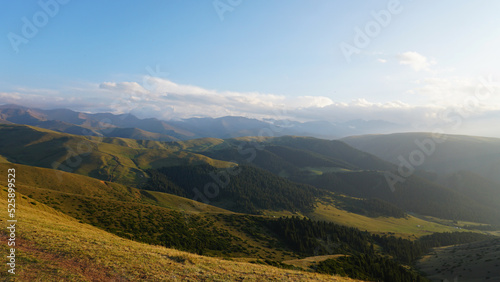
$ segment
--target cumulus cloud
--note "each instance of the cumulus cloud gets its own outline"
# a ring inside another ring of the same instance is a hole
[[[278,108],[300,109],[305,108],[321,108],[332,104],[333,102],[330,98],[322,96],[310,96],[288,97],[281,95],[253,92],[220,91],[189,85],[178,84],[166,79],[153,77],[148,77],[148,87],[139,87],[133,82],[124,82],[118,83],[110,82],[102,83],[99,87],[114,94],[115,99],[111,106],[112,110],[116,113],[132,112],[140,116],[150,113],[156,108],[168,109],[164,111],[154,111],[161,118],[181,118],[210,116],[211,117],[218,117],[230,115],[236,115],[261,118],[273,117],[273,112]]]
[[[436,64],[436,62],[432,60],[429,60],[424,56],[416,52],[410,52],[412,51],[403,53],[397,55],[397,58],[400,64],[405,65],[407,65],[414,69],[415,71],[419,71],[423,70],[427,71],[431,71],[430,66]]]

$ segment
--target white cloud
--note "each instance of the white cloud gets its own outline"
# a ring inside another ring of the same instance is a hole
[[[500,109],[500,102],[494,94],[487,100],[483,98],[477,106],[465,108],[468,98],[473,97],[481,83],[479,79],[451,78],[427,78],[416,81],[416,87],[407,90],[406,95],[421,95],[428,102],[420,105],[411,105],[401,101],[374,102],[366,98],[356,98],[349,102],[336,102],[331,97],[308,95],[294,97],[266,93],[252,92],[220,91],[197,86],[180,84],[165,79],[149,77],[146,87],[136,82],[104,82],[100,84],[88,84],[79,88],[71,87],[48,91],[32,89],[27,92],[16,91],[8,92],[0,92],[0,104],[11,103],[34,107],[48,108],[63,107],[86,112],[95,112],[132,113],[142,118],[153,117],[162,119],[200,117],[218,117],[231,115],[262,119],[266,118],[300,120],[298,121],[324,120],[332,122],[340,122],[358,119],[371,120],[383,120],[400,124],[414,124],[425,125],[427,129],[443,122],[443,114],[458,109],[467,109],[467,118],[481,115],[486,112]],[[480,93],[484,93],[486,88],[491,92],[500,93],[500,85],[488,82],[486,86],[482,87]]]
[[[452,77],[442,78],[433,77],[418,80],[416,82],[418,86],[414,89],[409,90],[409,92],[426,97],[429,104],[439,105],[447,107],[457,107],[469,103],[474,103],[475,108],[480,109],[498,109],[500,106],[500,97],[495,93],[500,93],[500,86],[489,78],[480,77],[474,79],[463,77]]]
[[[430,66],[436,64],[436,62],[432,60],[430,61],[424,56],[416,52],[410,52],[412,51],[408,52],[407,52],[400,54],[397,55],[397,58],[400,64],[404,65],[408,65],[416,71],[420,71],[423,70],[427,71],[431,71]]]
[[[386,59],[382,59],[380,58],[376,60],[381,63],[385,63],[388,61]]]
[[[100,84],[100,88],[102,89],[106,89],[114,91],[116,91],[128,94],[136,94],[138,93],[143,94],[149,92],[141,86],[141,85],[136,82],[122,82],[118,83],[114,82],[104,82]]]

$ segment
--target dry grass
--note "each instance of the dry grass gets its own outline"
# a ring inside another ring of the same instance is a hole
[[[155,281],[263,281],[271,280],[278,281],[355,281],[349,279],[298,271],[286,270],[267,266],[224,260],[196,255],[172,249],[144,244],[128,240],[112,235],[92,226],[80,223],[76,220],[38,202],[18,194],[17,273],[15,277],[17,281],[134,281],[138,280]],[[7,255],[6,228],[1,228],[1,252]],[[0,196],[1,206],[6,207],[6,192],[2,189]],[[0,278],[9,279],[5,265]],[[2,222],[5,227],[6,211],[2,215]]]
[[[329,259],[335,259],[337,258],[347,256],[343,254],[337,254],[335,255],[327,255],[317,256],[307,257],[302,259],[298,259],[283,261],[284,264],[287,264],[299,267],[305,269],[306,269],[322,261]]]

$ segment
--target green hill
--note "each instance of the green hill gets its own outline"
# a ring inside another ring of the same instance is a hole
[[[143,188],[150,190],[155,190],[170,193],[204,202],[209,202],[213,205],[219,206],[233,211],[256,214],[263,210],[291,211],[292,212],[312,210],[317,197],[321,197],[324,193],[311,186],[295,183],[255,167],[241,165],[235,170],[220,169],[207,165],[199,165],[197,166],[182,166],[168,167],[149,171],[151,177]]]
[[[161,142],[114,138],[86,137],[61,133],[35,127],[16,125],[0,125],[0,155],[11,162],[61,170],[89,176],[103,180],[135,185],[142,182],[147,175],[144,170],[151,168],[176,165],[199,164],[206,163],[218,167],[227,167],[235,164],[227,162],[214,160],[202,155],[185,151],[180,151],[174,146],[170,149]]]
[[[372,171],[370,172],[332,173],[326,173],[317,177],[309,183],[317,187],[345,194],[356,197],[369,198],[378,198],[398,206],[406,211],[448,219],[474,221],[488,223],[499,223],[499,210],[485,205],[481,202],[462,193],[426,180],[416,176],[408,177],[404,182],[396,184],[394,193],[391,189],[388,183],[384,172],[378,172]]]
[[[205,257],[173,249],[131,241],[108,233],[100,229],[78,221],[37,201],[18,194],[18,204],[21,208],[18,217],[21,227],[17,233],[20,244],[16,246],[16,270],[15,279],[19,281],[117,281],[121,280],[134,281],[139,280],[162,281],[237,280],[242,278],[256,280],[276,280],[286,281],[291,280],[326,281],[354,281],[352,279],[301,271],[282,269],[270,266]],[[8,253],[7,241],[2,239],[0,245],[1,253]],[[6,193],[2,188],[0,202],[3,206],[7,206]],[[6,281],[11,279],[4,266],[4,270],[0,274],[0,278]],[[1,229],[0,235],[3,239],[8,236],[6,229]],[[2,221],[6,219],[2,215]]]
[[[430,133],[397,133],[399,134],[377,135],[366,135],[343,138],[342,141],[358,149],[374,155],[398,165],[400,156],[408,160],[411,153],[415,151],[423,151],[419,144],[427,143],[428,153],[425,153],[425,161],[416,168],[443,174],[447,174],[462,171],[471,171],[498,183],[500,183],[500,151],[500,139],[494,138],[454,135],[440,135],[438,138]],[[430,142],[435,145],[429,145]]]

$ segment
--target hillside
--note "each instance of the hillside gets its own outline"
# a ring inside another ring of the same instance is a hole
[[[89,225],[81,223],[41,203],[19,194],[18,203],[21,208],[18,217],[21,227],[18,232],[17,261],[16,276],[19,281],[53,281],[63,279],[67,281],[142,280],[192,281],[207,280],[237,280],[242,278],[256,280],[273,280],[284,281],[297,280],[320,281],[355,281],[351,279],[291,270],[281,269],[269,266],[205,257],[172,249],[135,242],[121,238]],[[6,229],[1,229],[0,234],[2,238],[0,245],[2,253],[7,253]],[[6,193],[2,188],[0,203],[6,207]],[[2,271],[0,275],[1,279],[7,279],[7,271]],[[2,221],[6,220],[2,215]]]
[[[378,198],[409,211],[443,218],[491,223],[498,219],[498,206],[488,205],[488,197],[478,198],[465,191],[447,188],[421,178],[415,175],[396,185],[396,193],[392,193],[383,171],[393,169],[392,165],[373,156],[353,148],[340,141],[332,141],[303,137],[284,137],[261,139],[231,139],[225,140],[208,138],[185,141],[165,142],[117,138],[81,137],[34,127],[15,125],[0,125],[0,143],[5,144],[0,149],[0,156],[11,162],[63,170],[104,180],[138,187],[142,187],[149,177],[147,170],[178,166],[208,165],[218,168],[227,168],[235,166],[235,162],[245,165],[256,166],[293,181],[312,185],[333,192],[364,198]],[[169,191],[178,195],[193,198],[191,184],[186,184],[187,194]],[[247,200],[246,206],[245,211],[257,212]],[[198,183],[200,189],[211,180],[206,178],[204,184]],[[265,172],[257,172],[260,178]],[[310,196],[308,202],[313,202]],[[260,209],[266,209],[267,204]]]
[[[317,253],[321,254],[342,253],[358,254],[366,249],[372,239],[369,234],[361,232],[357,229],[340,226],[296,218],[292,219],[255,216],[233,213],[214,207],[198,203],[171,195],[158,192],[148,192],[79,175],[63,172],[60,182],[53,170],[13,164],[1,164],[0,173],[6,173],[7,168],[14,167],[19,180],[16,184],[18,197],[30,202],[25,204],[46,210],[46,205],[64,214],[65,218],[74,217],[81,223],[90,224],[126,239],[185,250],[196,253],[267,264],[284,268],[292,267],[281,262],[300,258]],[[369,275],[383,275],[370,268],[351,274],[355,277],[379,277]],[[399,264],[391,262],[383,272],[388,274],[396,275]],[[319,233],[313,237],[302,231],[310,228]],[[332,246],[329,242],[331,234],[337,234],[338,238]],[[407,277],[415,277],[415,273],[403,271],[400,275]],[[296,239],[308,243],[305,245],[296,245]],[[300,220],[301,228],[291,222]],[[284,225],[288,220],[292,226]],[[410,224],[419,222],[411,219]],[[288,232],[298,232],[295,236]],[[317,231],[325,228],[330,231]],[[377,252],[371,255],[378,257]],[[50,244],[46,248],[52,248]]]
[[[381,172],[351,172],[349,173],[325,173],[308,182],[316,187],[326,189],[330,191],[341,193],[356,197],[369,198],[379,198],[395,205],[409,212],[414,212],[420,214],[455,220],[464,220],[488,223],[498,223],[500,211],[496,208],[485,205],[485,202],[476,197],[472,198],[462,193],[429,181],[417,176],[408,177],[404,182],[395,184],[395,190],[392,191],[386,179],[385,173]]]
[[[348,137],[341,140],[358,149],[374,155],[398,165],[400,164],[399,156],[401,156],[407,160],[413,151],[424,151],[419,147],[417,143],[423,144],[425,140],[431,141],[432,145],[426,145],[429,151],[425,155],[425,161],[416,168],[442,174],[447,174],[462,171],[470,171],[480,175],[500,184],[500,176],[497,171],[500,171],[500,139],[494,138],[454,135],[442,135],[438,138],[429,133],[397,133],[399,134],[377,135],[367,135]]]
[[[446,279],[449,281],[500,281],[500,239],[493,239],[455,246],[436,248],[429,254],[418,261],[417,266],[421,271],[425,272],[432,281],[442,281]]]
[[[5,174],[8,168],[15,167],[19,177],[16,186],[19,193],[39,207],[47,206],[84,224],[88,224],[124,239],[211,256],[274,266],[283,269],[294,268],[283,262],[305,259],[322,255],[330,256],[316,262],[301,270],[348,275],[355,278],[369,280],[396,278],[411,282],[421,276],[412,269],[401,268],[401,264],[409,264],[430,247],[420,241],[431,233],[457,230],[456,226],[427,221],[417,214],[425,214],[453,220],[462,220],[491,223],[495,218],[495,212],[481,205],[487,197],[475,197],[466,190],[449,189],[415,176],[409,178],[393,192],[386,185],[384,172],[395,167],[371,155],[353,148],[342,142],[299,137],[217,139],[209,138],[169,142],[120,138],[84,137],[21,125],[0,125],[0,142],[6,145],[0,148],[0,173]],[[478,233],[464,233],[470,241],[482,239]],[[53,163],[60,161],[60,168],[70,168],[67,172],[53,169]],[[460,238],[461,234],[452,234],[451,238]],[[403,255],[406,249],[412,252],[409,256]],[[357,268],[360,263],[369,267]],[[89,151],[80,151],[86,145]],[[398,237],[385,237],[390,234]]]
[[[61,170],[89,176],[103,180],[118,182],[130,185],[140,183],[146,176],[145,169],[156,168],[165,166],[208,163],[217,167],[226,167],[235,165],[228,162],[213,160],[202,155],[176,149],[169,149],[160,142],[113,138],[86,137],[61,133],[35,127],[20,125],[0,125],[0,155],[11,162]]]

